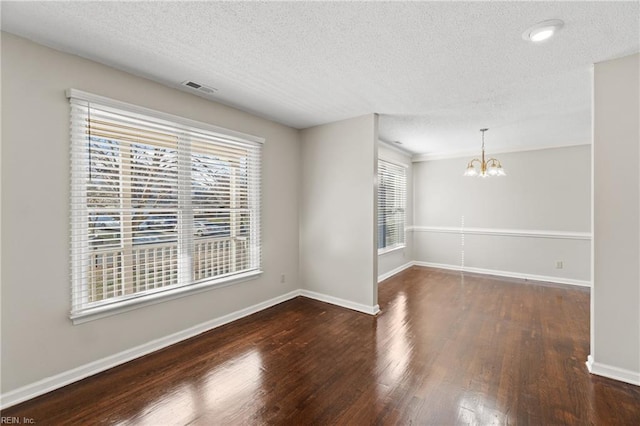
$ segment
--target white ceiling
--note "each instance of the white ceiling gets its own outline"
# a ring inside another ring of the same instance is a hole
[[[219,89],[212,99],[299,129],[374,112],[380,113],[380,139],[402,142],[402,147],[414,153],[433,155],[479,149],[481,127],[488,127],[487,150],[506,150],[591,143],[591,64],[640,51],[640,2],[623,2],[265,2],[2,2],[2,30],[176,87],[187,79]],[[523,41],[522,32],[537,22],[555,18],[565,20],[565,26],[552,40],[536,45]]]

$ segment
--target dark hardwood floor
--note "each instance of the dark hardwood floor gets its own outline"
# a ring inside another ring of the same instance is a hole
[[[589,374],[584,366],[589,350],[589,292],[585,289],[414,267],[382,283],[379,290],[380,316],[374,317],[304,298],[297,298],[105,372],[3,411],[1,415],[33,418],[37,424],[100,424],[194,425],[257,424],[393,424],[450,425],[456,424],[609,425],[640,425],[640,388]]]

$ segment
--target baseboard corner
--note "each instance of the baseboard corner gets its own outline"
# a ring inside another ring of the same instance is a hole
[[[588,371],[592,374],[623,382],[637,386],[640,386],[640,371],[634,371],[597,362],[592,355],[588,355],[586,364]]]
[[[413,261],[410,261],[406,263],[387,272],[383,274],[379,275],[377,280],[378,284],[407,269],[415,265]]]
[[[376,315],[380,310],[377,304],[371,306],[351,301],[317,292],[303,289],[301,292],[301,296],[342,307],[370,315]]]

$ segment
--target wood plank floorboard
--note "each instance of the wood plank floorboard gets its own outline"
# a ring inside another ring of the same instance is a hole
[[[589,289],[413,267],[383,282],[379,288],[379,303],[383,312],[374,317],[301,297],[281,304],[3,411],[2,416],[28,417],[38,424],[211,425],[283,424],[288,425],[384,425],[388,424],[445,425],[469,424],[482,425],[640,425],[640,387],[588,374],[585,363],[589,350]]]

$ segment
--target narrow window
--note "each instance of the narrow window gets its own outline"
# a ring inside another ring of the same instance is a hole
[[[378,160],[378,248],[380,253],[405,246],[406,176],[406,168],[384,160]]]

